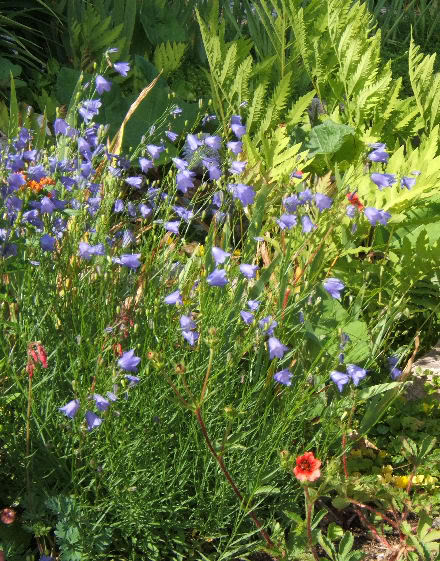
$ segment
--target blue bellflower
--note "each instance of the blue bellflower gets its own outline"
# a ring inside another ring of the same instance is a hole
[[[274,374],[273,379],[274,377],[274,380],[283,385],[287,386],[291,386],[291,379],[293,376],[289,369],[284,369]]]
[[[279,358],[283,358],[284,354],[289,350],[289,348],[283,344],[275,337],[271,336],[268,340],[269,356],[270,359],[273,359],[275,357]]]
[[[391,218],[391,214],[383,210],[380,210],[373,207],[366,207],[364,210],[364,214],[370,222],[371,226],[374,226],[378,223],[385,226],[390,218]]]
[[[297,216],[294,214],[283,214],[280,218],[276,220],[277,223],[282,230],[287,229],[289,230],[295,226],[296,226],[297,222]]]
[[[254,315],[250,312],[244,310],[240,312],[240,315],[243,321],[248,325],[250,325],[254,320]]]
[[[216,268],[207,278],[207,281],[210,286],[222,287],[226,285],[228,281],[225,270]]]
[[[395,174],[379,173],[372,173],[371,176],[371,180],[378,186],[379,190],[392,186],[396,181],[396,177]]]
[[[245,264],[241,264],[239,267],[241,273],[248,279],[255,278],[256,274],[256,273],[259,268],[257,265]]]
[[[102,424],[102,419],[94,413],[90,411],[87,411],[85,415],[86,420],[89,433],[91,431]]]
[[[324,289],[334,298],[340,300],[341,296],[341,292],[345,287],[344,283],[340,280],[336,278],[332,277],[327,279],[323,283]]]
[[[68,417],[70,418],[74,418],[78,411],[80,407],[80,403],[79,399],[74,399],[69,402],[64,406],[59,408],[59,411],[63,413]]]
[[[253,204],[255,197],[255,192],[250,186],[242,184],[229,184],[228,187],[234,198],[240,200],[244,207],[249,206],[247,205]]]
[[[164,302],[169,305],[183,305],[183,301],[182,299],[180,290],[176,290],[164,298]]]
[[[220,248],[214,246],[211,250],[213,258],[215,262],[216,266],[225,262],[225,261],[231,254],[227,252],[226,252]]]
[[[122,357],[118,359],[118,364],[120,368],[126,371],[133,372],[138,372],[138,365],[141,359],[134,355],[134,349],[123,353]]]

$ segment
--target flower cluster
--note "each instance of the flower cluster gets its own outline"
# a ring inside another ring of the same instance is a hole
[[[141,359],[134,355],[134,350],[130,350],[122,354],[117,363],[121,369],[130,372],[136,372]],[[110,405],[118,399],[115,393],[108,391],[105,398],[99,393],[94,393],[88,398],[94,400],[96,408],[100,412],[106,412]],[[73,420],[81,407],[80,400],[76,398],[70,401],[65,405],[58,410]],[[102,424],[103,419],[91,410],[87,410],[85,414],[85,418],[88,430],[91,431]],[[132,387],[140,381],[139,377],[129,374],[124,376],[128,382],[128,387]]]
[[[361,380],[365,378],[368,372],[368,371],[354,364],[346,364],[346,374],[338,371],[333,371],[330,373],[330,377],[337,387],[340,393],[343,391],[345,385],[352,381],[355,386],[358,386]]]

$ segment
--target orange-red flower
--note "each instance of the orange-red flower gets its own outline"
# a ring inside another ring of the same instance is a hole
[[[356,192],[352,192],[354,193],[349,193],[346,195],[351,204],[357,207],[359,211],[362,211],[364,208],[364,206],[360,200]]]
[[[296,466],[293,470],[294,474],[298,480],[302,482],[307,481],[314,481],[318,479],[321,474],[320,470],[321,462],[319,459],[315,458],[313,452],[305,452],[302,456],[298,456],[296,460]]]

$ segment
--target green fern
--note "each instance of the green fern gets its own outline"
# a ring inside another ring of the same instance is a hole
[[[252,100],[248,108],[247,122],[248,132],[253,133],[260,120],[262,115],[268,83],[265,79],[265,81],[260,82],[254,92]]]
[[[369,174],[364,174],[362,163],[350,168],[344,179],[347,184],[356,185],[360,198],[364,205],[386,210],[392,214],[391,223],[397,223],[406,220],[405,212],[412,208],[415,203],[432,198],[438,192],[438,183],[440,179],[440,157],[437,150],[439,139],[439,124],[427,136],[423,138],[419,147],[413,149],[410,145],[406,148],[402,146],[391,156],[384,172],[396,174],[397,180],[395,184],[381,191],[377,187],[371,180]],[[413,170],[421,171],[420,175],[416,176],[416,184],[409,190],[400,186],[400,179],[404,176],[410,176]]]
[[[103,18],[101,13],[93,6],[89,3],[82,14],[81,20],[72,22],[71,27],[70,41],[74,59],[74,66],[90,72],[94,63],[110,45],[122,49],[125,43],[122,33],[124,28],[124,23],[122,22],[113,27],[112,15]]]
[[[186,43],[177,43],[175,42],[171,43],[168,41],[157,46],[155,50],[153,58],[155,67],[159,70],[162,70],[165,77],[176,71],[181,65],[185,53],[186,47]]]
[[[311,91],[301,97],[293,103],[287,114],[286,119],[286,124],[291,127],[292,127],[298,124],[303,120],[303,116],[305,112],[310,105],[312,100],[315,96],[315,91]]]
[[[416,45],[411,37],[409,53],[409,75],[416,102],[425,127],[429,133],[440,121],[440,73],[434,73],[435,53],[424,57],[420,51],[420,47]]]
[[[291,91],[290,84],[291,76],[288,72],[281,80],[275,89],[270,99],[265,108],[265,116],[261,123],[257,133],[257,138],[262,139],[267,131],[279,122],[280,115],[286,107],[289,95]]]
[[[280,184],[289,180],[290,175],[294,169],[304,167],[312,162],[307,157],[307,152],[300,152],[301,148],[301,143],[290,146],[290,138],[285,127],[279,126],[268,136],[262,138],[259,147],[257,139],[252,140],[248,137],[245,138],[245,146],[247,161],[248,159],[247,173],[244,180],[255,184],[262,182],[266,184]]]

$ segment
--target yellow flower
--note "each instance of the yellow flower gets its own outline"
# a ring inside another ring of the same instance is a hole
[[[241,251],[237,249],[233,251],[233,255],[239,257],[241,255]]]
[[[425,477],[424,475],[415,475],[413,478],[413,484],[416,485],[423,484]]]
[[[397,487],[405,490],[409,482],[409,477],[407,476],[399,476],[393,478],[393,482]]]
[[[205,250],[204,245],[200,244],[197,249],[198,249],[198,253],[201,257],[202,256],[205,254]]]
[[[385,465],[387,466],[382,466],[382,472],[385,474],[391,474],[393,471],[393,466],[389,465]]]
[[[438,482],[438,479],[439,478],[428,475],[425,478],[425,483],[428,485],[433,485]]]

